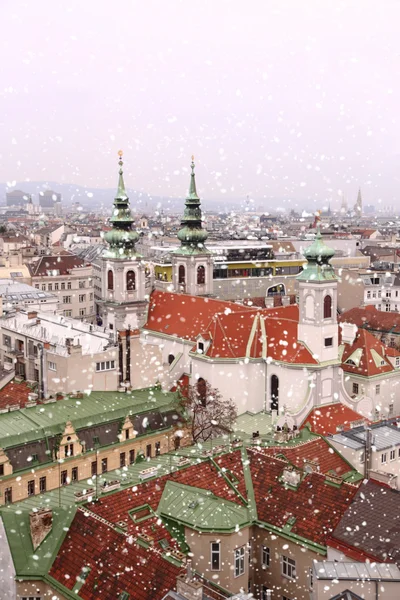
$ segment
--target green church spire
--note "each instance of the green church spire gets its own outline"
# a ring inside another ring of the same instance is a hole
[[[178,232],[177,236],[181,243],[180,248],[175,252],[180,253],[184,252],[189,254],[202,253],[208,253],[208,250],[205,248],[204,243],[208,236],[207,231],[202,226],[202,219],[201,204],[196,189],[194,156],[192,156],[190,185],[188,194],[186,198],[184,214],[181,223],[182,227]]]
[[[129,200],[125,188],[122,168],[123,164],[122,157],[123,153],[119,150],[119,176],[117,194],[114,200],[114,210],[110,222],[112,229],[105,234],[104,239],[109,244],[109,248],[104,256],[119,258],[125,258],[138,255],[135,249],[135,244],[139,238],[139,234],[131,228],[134,222],[130,209]]]

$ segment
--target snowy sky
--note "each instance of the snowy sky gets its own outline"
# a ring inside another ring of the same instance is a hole
[[[397,204],[400,183],[399,78],[400,69],[399,0],[352,0],[203,0],[196,2],[173,0],[97,0],[39,1],[1,0],[0,73],[0,181],[49,179],[98,187],[115,187],[117,150],[125,150],[127,185],[158,195],[183,196],[186,192],[191,153],[195,154],[199,188],[202,198],[285,196],[295,201],[308,197],[317,203],[331,198],[334,204],[339,202],[338,190],[343,190],[353,203],[360,184],[366,202]]]

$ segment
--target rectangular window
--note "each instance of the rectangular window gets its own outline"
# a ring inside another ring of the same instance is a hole
[[[386,464],[387,462],[387,453],[382,453],[381,458],[381,464]]]
[[[235,577],[238,577],[244,574],[245,570],[245,548],[244,546],[240,548],[239,548],[234,551],[234,573]]]
[[[9,504],[12,503],[12,487],[8,487],[10,488],[6,488],[4,493],[5,499],[5,504]]]
[[[359,457],[359,461],[360,463],[364,463],[365,461],[365,453],[363,452],[361,452]]]
[[[127,453],[123,452],[121,453],[120,454],[120,468],[122,468],[126,466],[126,454]]]
[[[46,491],[46,477],[44,476],[39,478],[39,489],[40,493],[45,493]]]
[[[400,367],[400,357],[396,357],[395,361],[395,365],[397,368]],[[394,347],[394,344],[393,345]]]
[[[158,456],[161,454],[161,446],[160,442],[156,442],[155,445],[155,455]]]
[[[92,460],[91,467],[91,473],[92,477],[97,475],[97,460],[93,461]]]
[[[115,360],[110,360],[112,361],[108,361],[100,362],[96,363],[96,371],[100,371],[111,370],[115,368]]]
[[[72,284],[69,280],[67,283],[67,289],[70,290],[72,289]]]
[[[152,454],[152,448],[151,444],[148,444],[146,447],[146,456],[147,458],[151,458]]]
[[[261,561],[263,566],[265,567],[269,567],[270,565],[270,548],[266,546],[263,545],[261,548]]]
[[[391,450],[390,453],[390,461],[391,461],[395,460],[396,456],[396,452],[395,450]]]
[[[72,317],[72,311],[70,310],[64,310],[63,313],[64,316],[67,317]]]
[[[48,364],[48,369],[53,371],[57,371],[57,367],[55,362],[49,361]]]
[[[101,465],[102,473],[106,473],[108,469],[108,460],[107,458],[103,458],[101,462]]]
[[[135,463],[135,450],[133,449],[132,448],[129,452],[129,462],[131,465]]]
[[[46,284],[42,284],[42,285],[41,288],[42,286],[42,291],[46,291]]]
[[[69,457],[74,455],[74,448],[73,444],[66,444],[64,447],[64,454],[65,458]]]
[[[69,296],[63,296],[63,303],[66,304],[70,304],[71,302],[71,298],[73,297]]]
[[[39,284],[35,284],[35,289],[40,289],[40,285]]]
[[[82,303],[86,301],[86,294],[83,294],[79,295],[79,302]]]
[[[352,386],[353,394],[354,394],[358,395],[359,391],[359,384],[357,383],[353,383]]]
[[[48,291],[51,292],[52,290],[52,284],[50,284],[52,283],[48,284]]]
[[[73,469],[72,467],[72,472],[71,479],[73,482],[78,481],[78,467],[74,467]]]
[[[4,464],[0,464],[0,476],[3,476],[4,474]]]
[[[214,571],[219,571],[220,569],[220,543],[218,542],[212,542],[211,545],[211,570]]]
[[[371,290],[367,291],[367,299],[370,299],[371,297],[371,291],[369,291]]]
[[[377,384],[375,387],[375,391],[376,395],[380,395],[380,384]]]
[[[324,343],[325,347],[332,347],[333,345],[333,337],[328,337],[330,338],[325,338]]]
[[[86,308],[83,308],[79,309],[79,316],[85,316],[86,314]]]
[[[35,493],[35,481],[33,480],[29,480],[27,486],[28,496],[33,496]]]
[[[79,287],[80,289],[85,288],[86,284],[86,282],[84,281],[79,281]]]
[[[61,285],[61,290],[65,290],[65,282],[62,282]]]
[[[68,477],[67,470],[63,470],[61,473],[60,482],[61,486],[63,486],[67,485],[68,481]]]
[[[272,590],[265,585],[262,586],[261,600],[271,600],[272,594]]]
[[[293,580],[297,579],[296,578],[296,564],[295,560],[283,555],[282,556],[282,575],[287,578]]]
[[[59,283],[55,283],[54,286],[55,291],[59,291]]]
[[[128,440],[129,438],[129,429],[126,429],[125,432],[125,439]]]
[[[390,403],[388,408],[389,410],[388,415],[389,417],[393,417],[394,413],[394,404],[392,403]]]

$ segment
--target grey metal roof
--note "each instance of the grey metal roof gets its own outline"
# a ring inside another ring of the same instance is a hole
[[[384,563],[350,562],[314,561],[314,571],[316,579],[326,580],[337,579],[341,580],[345,579],[349,580],[374,579],[400,580],[400,569],[394,564]]]
[[[400,445],[400,430],[394,426],[384,425],[373,426],[371,429],[371,439],[372,445],[378,451],[391,448]],[[366,434],[366,430],[362,428],[359,428],[333,435],[331,439],[337,443],[352,449],[358,450],[365,447]]]
[[[39,290],[32,286],[10,279],[0,278],[0,296],[12,300],[27,300],[34,299],[57,298],[53,294]],[[14,269],[18,272],[18,266]]]

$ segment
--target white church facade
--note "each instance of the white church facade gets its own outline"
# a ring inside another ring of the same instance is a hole
[[[390,394],[379,397],[379,406],[383,414],[390,409],[400,415],[400,404],[393,390],[400,381],[400,352],[380,346],[370,349],[371,341],[365,334],[337,321],[337,279],[330,261],[335,252],[326,246],[319,231],[314,241],[305,253],[307,265],[298,276],[298,305],[261,309],[213,298],[212,257],[205,244],[208,233],[203,229],[200,202],[196,189],[193,161],[190,185],[178,238],[182,244],[173,254],[173,292],[154,291],[146,297],[144,266],[134,247],[139,234],[131,229],[133,222],[120,168],[120,179],[111,222],[113,229],[104,236],[110,247],[102,258],[102,312],[105,325],[114,331],[120,347],[120,381],[133,388],[146,387],[158,382],[166,389],[171,389],[183,377],[193,385],[204,380],[219,390],[223,397],[233,399],[240,413],[266,411],[278,416],[288,415],[299,426],[313,407],[341,401],[367,417],[376,414],[377,400],[371,392],[374,385],[373,379],[391,379]],[[365,367],[372,355],[376,360],[373,375]],[[352,384],[361,378],[365,380],[358,388]]]

